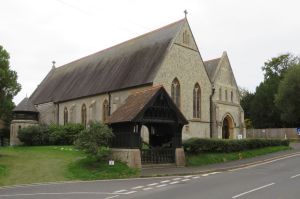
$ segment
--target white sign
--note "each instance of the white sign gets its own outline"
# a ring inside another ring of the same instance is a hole
[[[114,160],[109,160],[109,165],[112,166],[114,165]]]
[[[243,138],[243,135],[240,134],[237,136],[238,140],[239,140]]]

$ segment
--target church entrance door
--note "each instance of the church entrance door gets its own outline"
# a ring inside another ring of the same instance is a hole
[[[233,137],[233,130],[234,126],[233,123],[234,125],[232,118],[228,115],[223,119],[222,132],[222,139],[232,139]]]

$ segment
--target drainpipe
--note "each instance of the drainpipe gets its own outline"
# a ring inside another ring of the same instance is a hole
[[[109,100],[109,109],[108,114],[110,117],[111,113],[111,94],[112,93],[108,92]]]
[[[212,122],[213,118],[213,103],[212,99],[215,93],[215,89],[213,84],[212,90],[212,94],[210,96],[210,138],[214,137],[213,136],[213,120]]]

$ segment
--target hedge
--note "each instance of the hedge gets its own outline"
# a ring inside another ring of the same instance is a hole
[[[233,140],[211,139],[195,138],[191,138],[183,142],[183,146],[186,153],[193,154],[203,153],[210,152],[224,152],[228,153],[231,152],[235,152],[260,148],[272,146],[289,146],[289,140],[271,139],[251,139]]]
[[[79,133],[84,129],[83,125],[79,124],[67,124],[63,126],[61,125],[56,125],[52,124],[54,125],[45,125],[31,126],[24,128],[20,129],[18,133],[18,137],[23,144],[25,145],[69,145],[73,144]]]

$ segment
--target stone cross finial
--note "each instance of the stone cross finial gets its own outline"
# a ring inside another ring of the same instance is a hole
[[[55,69],[55,63],[57,62],[53,61],[52,60],[52,65],[53,63],[52,68]]]
[[[184,10],[185,18],[186,18],[188,13],[187,10]]]

